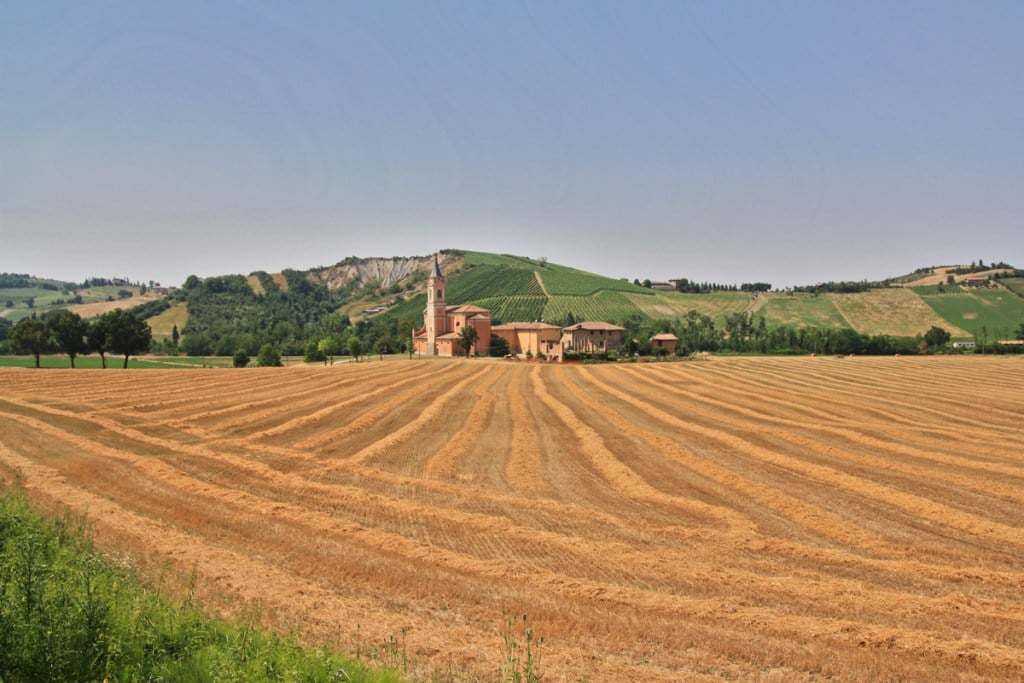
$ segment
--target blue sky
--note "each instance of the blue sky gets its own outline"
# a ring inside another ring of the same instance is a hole
[[[257,2],[62,2],[0,0],[0,270],[76,279],[102,274],[178,284],[187,276],[329,265],[349,256],[419,255],[450,247],[528,255],[617,277],[771,282],[777,286],[896,275],[924,265],[1003,260],[1024,268],[1024,3],[1018,2]]]

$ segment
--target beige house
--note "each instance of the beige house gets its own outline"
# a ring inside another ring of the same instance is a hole
[[[529,354],[535,357],[540,355],[549,356],[556,355],[561,358],[560,340],[562,335],[562,330],[557,326],[541,322],[524,323],[520,322],[515,322],[491,327],[491,333],[505,339],[508,343],[510,353],[518,355]]]
[[[604,322],[581,322],[563,329],[560,344],[564,350],[580,353],[599,353],[611,350],[618,350],[623,343],[625,328]]]

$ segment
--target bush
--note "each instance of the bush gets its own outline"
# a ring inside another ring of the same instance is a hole
[[[258,365],[262,367],[278,367],[282,366],[280,354],[272,344],[264,344],[260,349],[258,354],[257,361]]]
[[[247,366],[250,362],[250,358],[244,350],[240,349],[234,353],[233,358],[233,366],[237,368],[243,368]]]

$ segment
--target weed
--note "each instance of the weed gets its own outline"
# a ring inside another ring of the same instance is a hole
[[[537,683],[544,675],[540,670],[540,651],[544,641],[543,635],[535,640],[534,629],[528,625],[527,615],[516,616],[506,612],[501,633],[503,648],[503,661],[499,671],[501,680],[513,683]],[[522,626],[522,639],[517,631]]]

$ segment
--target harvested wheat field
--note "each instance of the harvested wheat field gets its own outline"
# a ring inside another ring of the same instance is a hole
[[[259,613],[269,625],[365,655],[405,649],[410,677],[494,680],[501,666],[503,613],[524,615],[544,641],[540,653],[545,680],[699,680],[724,678],[774,680],[1019,680],[1024,677],[1024,359],[980,357],[804,358],[715,358],[702,362],[604,366],[560,366],[480,360],[398,361],[281,369],[111,372],[0,370],[0,477],[20,476],[33,498],[90,515],[102,546],[130,556],[148,571],[183,577],[195,570],[195,591],[214,612]]]

